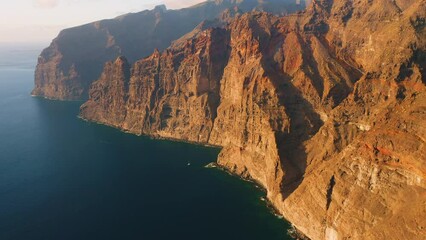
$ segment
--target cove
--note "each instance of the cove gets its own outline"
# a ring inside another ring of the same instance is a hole
[[[0,239],[187,239],[291,239],[287,234],[288,224],[275,216],[260,199],[265,194],[253,185],[217,169],[204,168],[209,163],[215,161],[219,150],[185,143],[157,140],[131,135],[109,127],[87,122],[77,118],[80,102],[62,102],[46,100],[29,96],[32,87],[33,69],[0,69]]]

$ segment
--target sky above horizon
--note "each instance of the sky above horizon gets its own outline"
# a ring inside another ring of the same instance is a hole
[[[120,15],[131,12],[138,12],[147,9],[152,9],[155,5],[164,4],[170,9],[176,9],[190,6],[206,0],[1,0],[0,5],[0,43],[5,44],[28,43],[34,43],[47,44],[63,29],[103,19],[113,18]]]

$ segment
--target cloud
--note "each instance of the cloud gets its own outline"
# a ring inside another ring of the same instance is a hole
[[[41,8],[53,8],[57,6],[59,0],[34,0],[35,2],[35,6]]]
[[[204,2],[207,0],[163,0],[164,4],[166,4],[167,7],[171,9],[177,9],[187,7],[189,7],[198,3]]]

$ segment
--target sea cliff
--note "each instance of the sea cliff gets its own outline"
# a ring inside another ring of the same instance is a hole
[[[33,95],[58,100],[76,100],[87,99],[91,83],[100,77],[105,62],[113,60],[119,56],[124,55],[132,63],[150,54],[156,48],[164,51],[172,42],[192,30],[203,21],[216,19],[224,21],[240,13],[249,12],[253,10],[270,12],[281,16],[305,8],[304,0],[297,4],[295,0],[216,0],[201,3],[191,7],[175,10],[168,10],[164,5],[158,6],[151,10],[126,14],[113,19],[103,20],[63,30],[39,56],[35,74],[35,86],[32,92]]]
[[[163,51],[155,50],[151,55],[132,64],[122,57],[106,64],[100,78],[91,85],[89,99],[81,108],[81,117],[119,128],[132,133],[221,146],[218,164],[237,174],[255,180],[267,190],[269,201],[298,229],[311,239],[422,239],[426,234],[426,188],[425,139],[426,133],[425,26],[426,2],[418,0],[401,1],[385,0],[362,1],[326,0],[315,0],[306,11],[282,17],[265,13],[253,12],[237,16],[222,26],[195,29],[193,33]]]

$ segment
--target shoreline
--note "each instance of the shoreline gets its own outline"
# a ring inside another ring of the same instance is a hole
[[[57,102],[81,102],[83,103],[87,100],[75,99],[68,99],[52,98],[46,96],[38,95],[37,95],[30,93],[30,95],[31,97],[45,100]]]
[[[292,223],[285,218],[274,205],[266,196],[267,192],[266,188],[258,182],[251,178],[244,177],[238,174],[236,174],[228,169],[220,165],[216,162],[211,162],[204,167],[207,168],[215,168],[226,173],[231,176],[236,177],[243,181],[248,182],[252,184],[258,189],[262,191],[265,195],[265,197],[261,197],[259,200],[264,202],[269,211],[275,216],[280,219],[285,221],[290,224],[290,229],[287,229],[287,235],[296,240],[310,240],[310,238],[309,238],[302,233],[304,232],[299,231]]]
[[[203,167],[208,168],[215,168],[228,174],[231,176],[236,177],[243,181],[251,183],[265,194],[265,197],[261,197],[259,200],[264,202],[271,213],[278,218],[289,223],[291,229],[287,229],[286,234],[292,238],[296,240],[311,240],[299,230],[289,221],[279,211],[270,200],[266,197],[267,193],[267,189],[261,184],[255,180],[251,178],[242,176],[231,171],[225,167],[221,165],[216,162],[212,162]],[[97,121],[93,121],[85,118],[79,114],[77,118],[84,121],[88,123],[93,123],[98,125],[110,127],[120,131],[121,133],[129,134],[140,137],[144,137],[148,138],[152,140],[160,140],[173,142],[178,143],[183,143],[200,146],[219,149],[219,150],[223,148],[222,146],[218,146],[210,144],[205,144],[197,142],[179,139],[175,138],[171,138],[158,136],[145,134],[137,134],[119,127],[101,122]]]
[[[195,142],[197,141],[184,140],[171,137],[167,137],[156,135],[144,134],[140,134],[132,132],[117,126],[97,121],[95,121],[87,119],[80,115],[77,115],[77,118],[89,123],[93,123],[99,125],[110,127],[120,131],[120,132],[132,135],[141,137],[145,137],[154,140],[164,140],[172,142],[183,143],[200,146],[212,148],[219,149],[219,150],[223,148],[222,146],[205,143]]]

